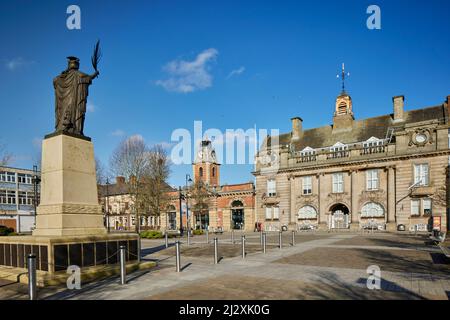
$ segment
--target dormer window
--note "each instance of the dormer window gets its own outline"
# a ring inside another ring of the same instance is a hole
[[[337,142],[336,144],[331,147],[330,148],[330,153],[328,156],[328,158],[341,158],[346,157],[349,155],[348,150],[348,146],[340,142]]]
[[[316,159],[316,152],[313,148],[309,147],[305,147],[301,152],[300,150],[301,161],[304,162],[315,161]]]
[[[371,137],[363,143],[363,149],[362,154],[368,154],[384,152],[384,141],[383,139],[379,139],[375,137]]]

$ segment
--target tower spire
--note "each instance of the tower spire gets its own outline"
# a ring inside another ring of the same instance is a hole
[[[345,65],[346,64],[342,63],[342,69],[341,74],[339,77],[339,73],[337,76],[338,79],[340,77],[342,82],[342,93],[345,93],[345,78],[351,75],[350,74],[348,71],[346,74],[345,69]]]

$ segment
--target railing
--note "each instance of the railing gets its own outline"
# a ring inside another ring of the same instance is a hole
[[[372,146],[370,147],[365,147],[361,150],[360,155],[374,154],[377,153],[384,153],[385,151],[385,146]]]
[[[348,150],[344,150],[342,151],[338,151],[332,152],[327,154],[327,159],[329,159],[344,158],[349,157],[350,153]]]
[[[298,158],[300,159],[297,159],[297,163],[301,163],[308,162],[316,161],[317,160],[317,156],[315,155],[302,155]]]

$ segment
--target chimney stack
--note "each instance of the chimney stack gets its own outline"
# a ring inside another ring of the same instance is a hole
[[[291,141],[298,141],[300,138],[302,134],[302,122],[303,120],[299,117],[295,117],[291,119],[292,123],[292,134]]]
[[[394,113],[394,122],[403,121],[404,119],[404,96],[402,95],[398,96],[394,96],[392,99],[393,101]]]
[[[116,179],[116,183],[120,185],[123,184],[125,184],[125,177],[121,176],[117,176]]]

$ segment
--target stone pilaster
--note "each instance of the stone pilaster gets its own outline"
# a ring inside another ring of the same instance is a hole
[[[388,225],[393,225],[395,228],[396,216],[396,200],[395,196],[396,192],[395,187],[395,168],[391,166],[392,167],[388,167],[388,171],[387,188],[388,192],[387,197],[387,212],[386,217],[387,221],[386,221]]]
[[[350,171],[351,179],[351,195],[350,193],[351,201],[351,223],[354,224],[353,227],[356,227],[359,222],[358,207],[358,190],[361,188],[358,188],[358,184],[356,180],[357,171],[356,170],[352,170]]]

